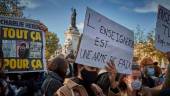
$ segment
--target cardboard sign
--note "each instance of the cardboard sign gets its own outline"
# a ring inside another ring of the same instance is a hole
[[[156,48],[163,52],[167,52],[170,51],[170,10],[167,9],[161,6],[159,6],[158,11],[157,19],[156,28],[156,32],[155,37],[156,43],[155,41],[156,45]]]
[[[116,65],[116,68],[119,73],[124,73],[129,74],[131,73],[131,69],[133,53],[134,40],[134,36],[133,32],[126,28],[120,25],[113,21],[112,21],[98,13],[89,8],[87,8],[85,19],[84,26],[83,34],[80,46],[76,60],[76,63],[87,65],[89,66],[103,68],[110,60],[114,60]]]
[[[25,19],[21,19],[8,17],[0,17],[0,42],[1,40],[0,44],[2,47],[2,51],[4,55],[4,68],[6,73],[11,73],[30,72],[44,71],[45,65],[46,64],[44,52],[45,50],[45,33],[40,30],[39,31],[38,23],[39,25],[39,21]]]

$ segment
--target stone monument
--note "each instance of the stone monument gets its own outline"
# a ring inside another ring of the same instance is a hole
[[[70,24],[69,28],[68,28],[64,34],[65,35],[65,39],[64,46],[62,48],[62,54],[66,55],[65,56],[69,54],[71,52],[73,52],[75,55],[77,51],[77,45],[79,41],[80,35],[78,28],[76,26],[76,15],[77,17],[76,9],[72,8],[71,20],[69,21],[71,21]]]

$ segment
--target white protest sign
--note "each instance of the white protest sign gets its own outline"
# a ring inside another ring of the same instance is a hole
[[[155,36],[156,42],[156,48],[160,50],[161,51],[166,52],[170,51],[170,10],[167,9],[161,6],[159,6],[158,11],[157,21],[156,26],[156,32]]]
[[[83,34],[80,46],[76,60],[76,63],[90,66],[95,67],[104,68],[102,67],[106,66],[107,62],[113,59],[114,59],[116,66],[117,71],[120,73],[124,73],[129,74],[131,73],[131,69],[133,54],[134,36],[133,32],[126,28],[112,21],[98,13],[89,8],[87,8],[84,24],[84,27]]]

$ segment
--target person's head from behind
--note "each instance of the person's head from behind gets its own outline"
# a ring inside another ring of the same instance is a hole
[[[48,70],[52,71],[56,73],[60,76],[64,78],[65,78],[66,73],[68,66],[68,65],[65,59],[60,57],[55,57],[57,58],[52,59],[50,63],[49,63],[47,67],[48,69]]]
[[[91,84],[95,82],[97,78],[99,69],[95,67],[94,67],[83,65],[78,64],[77,69],[78,67],[78,76],[82,81],[88,85],[89,84]]]
[[[138,65],[132,65],[132,74],[130,74],[126,76],[125,81],[129,88],[131,88],[131,90],[140,90],[142,83],[142,75],[140,70],[140,66]]]

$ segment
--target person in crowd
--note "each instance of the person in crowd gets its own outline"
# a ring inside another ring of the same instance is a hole
[[[47,68],[48,68],[47,76],[42,85],[41,90],[42,88],[42,93],[46,96],[53,96],[56,91],[62,86],[63,86],[64,78],[65,80],[66,73],[68,66],[66,60],[63,58],[57,57],[53,59],[50,63]]]
[[[145,86],[147,86],[151,88],[155,87],[155,83],[154,79],[155,75],[155,70],[153,66],[154,65],[147,64],[149,65],[146,65],[144,66],[144,70],[142,71],[144,71],[142,75],[142,84]]]
[[[167,58],[169,62],[167,70],[165,82],[164,83],[162,89],[165,89],[170,88],[170,52],[165,53],[167,54]]]
[[[96,96],[97,94],[102,94],[102,90],[95,84],[94,83],[97,77],[98,68],[82,65],[79,64],[78,67],[78,76],[74,78],[69,79],[68,78],[64,84],[64,86],[59,89],[55,94],[55,96]],[[102,95],[98,95],[100,96]]]
[[[161,68],[161,74],[159,78],[160,78],[160,83],[162,84],[165,80],[166,75],[167,71],[167,66],[166,68],[165,66]]]
[[[155,76],[158,77],[161,75],[161,69],[158,65],[158,62],[155,62],[153,63],[155,72]]]
[[[110,96],[151,96],[151,93],[147,90],[146,90],[147,88],[143,86],[142,85],[142,73],[141,73],[139,65],[132,65],[132,74],[126,75],[128,74],[122,74],[118,77],[121,79],[118,79],[118,81],[117,90],[111,88],[111,91],[114,93],[116,93],[116,95],[114,94]],[[108,84],[103,82],[107,82],[107,79],[106,78],[102,80],[103,84],[102,85],[101,88],[105,86],[106,86],[107,85],[105,85],[106,84],[108,85],[107,86],[106,89],[107,87],[108,88],[110,84]],[[96,83],[100,85],[100,82]]]
[[[105,95],[102,90],[99,86],[100,85],[95,84],[96,80],[98,76],[99,68],[87,66],[86,65],[82,65],[78,64],[78,75],[77,77],[66,80],[66,81],[63,86],[59,89],[58,90],[55,95],[56,96],[105,96]],[[109,62],[107,66],[106,67],[107,72],[109,73],[108,76],[110,84],[109,89],[110,89],[108,94],[106,95],[109,96],[116,96],[114,92],[112,92],[112,90],[117,91],[116,87],[117,87],[117,85],[115,81],[116,72],[115,65],[110,62]],[[117,94],[119,92],[116,92],[116,93]]]
[[[3,73],[4,62],[3,60],[4,58],[3,59],[4,55],[2,49],[2,45],[1,44],[3,43],[0,43],[1,47],[0,45],[0,96],[15,96],[14,92],[6,80],[6,76],[4,72]]]
[[[118,86],[118,87],[121,92],[121,96],[128,96],[128,94],[130,91],[128,88],[128,86],[125,81],[126,80],[126,76],[128,75],[124,74],[120,77],[120,80]]]
[[[67,71],[67,77],[71,77],[75,76],[74,72],[75,74],[75,68],[74,70],[75,66],[74,64],[75,58],[75,57],[73,53],[74,52],[69,52],[71,53],[67,55],[66,58],[66,59],[68,62],[69,67]]]
[[[8,81],[7,83],[4,79],[0,79],[0,96],[15,96],[15,94],[11,87],[9,86]]]
[[[116,72],[114,73],[117,73],[113,75],[112,78],[114,77],[114,79],[111,79],[110,76],[110,72],[109,72],[105,69],[101,69],[99,73],[97,74],[99,74],[97,79],[96,84],[100,86],[100,88],[102,88],[103,93],[107,96],[119,96],[120,95],[119,91],[120,92],[118,85],[118,84],[120,81],[121,74]],[[115,70],[117,69],[112,69]]]
[[[148,87],[142,84],[142,74],[140,70],[139,65],[132,65],[132,74],[128,75],[121,76],[121,80],[120,78],[119,83],[117,87],[119,89],[118,92],[119,93],[121,93],[116,95],[117,96],[163,96],[167,95],[169,96],[170,92],[169,93],[170,85],[170,66],[169,64],[168,68],[165,81],[162,85],[151,88]],[[170,63],[170,52],[167,52],[167,58],[169,61]],[[153,70],[148,71],[151,73],[146,73],[151,75],[153,74]],[[105,77],[102,82],[105,82],[109,80],[105,78],[107,77]],[[104,88],[108,88],[108,85],[110,84],[105,83],[107,87]],[[115,92],[115,90],[114,90],[111,92]],[[153,68],[151,67],[149,66],[149,68]],[[111,96],[116,96],[114,95],[113,95]],[[103,85],[104,87],[104,84]],[[165,95],[162,95],[163,94]]]
[[[102,89],[103,93],[107,96],[109,92],[109,88],[111,84],[110,85],[109,73],[104,69],[100,69],[99,73],[98,74],[97,81],[96,79],[96,84]]]
[[[142,74],[140,70],[140,66],[138,65],[132,65],[132,74],[125,76],[124,81],[126,83],[127,87],[126,92],[127,96],[151,96],[151,94],[147,89],[147,87],[143,86],[142,85]]]

